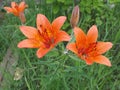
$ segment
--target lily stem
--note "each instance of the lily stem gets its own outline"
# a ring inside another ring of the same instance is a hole
[[[73,34],[73,29],[72,27],[72,31],[70,36],[71,38],[69,42],[68,42],[66,46],[71,42],[73,41],[74,33]],[[64,54],[67,54],[69,50],[67,49],[65,49],[64,52]]]

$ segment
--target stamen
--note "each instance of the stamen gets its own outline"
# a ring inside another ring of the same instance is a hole
[[[84,51],[84,48],[80,48],[82,49],[78,49],[78,53],[84,53],[85,49]]]
[[[52,43],[54,43],[54,39],[52,33],[53,32],[51,32],[46,28],[43,27],[43,25],[39,25],[41,29],[41,33],[40,30],[38,30],[40,34],[41,37],[43,38],[45,46],[47,47],[45,48],[49,48]]]
[[[93,43],[89,44],[90,45],[86,48],[82,48],[78,49],[78,53],[82,59],[84,59],[88,57],[91,53],[95,54],[97,52],[95,52],[97,48],[96,49],[97,42]]]
[[[14,7],[18,12],[18,6],[16,5]]]

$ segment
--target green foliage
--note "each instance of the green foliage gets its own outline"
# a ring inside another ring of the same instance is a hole
[[[9,46],[12,45],[12,47],[13,51],[11,52],[18,54],[19,58],[18,63],[16,67],[20,67],[20,68],[24,69],[23,77],[19,80],[17,81],[13,80],[14,76],[11,75],[7,72],[5,72],[5,76],[4,76],[7,81],[5,82],[4,87],[0,87],[1,90],[119,90],[120,88],[119,83],[120,85],[120,73],[119,75],[120,69],[120,36],[120,21],[119,23],[120,17],[119,18],[120,12],[119,13],[120,3],[115,3],[119,1],[120,0],[110,0],[110,2],[105,2],[102,0],[76,0],[76,4],[78,4],[80,8],[80,20],[78,26],[82,28],[84,30],[88,30],[88,29],[91,25],[95,24],[98,26],[99,36],[99,40],[104,41],[108,41],[113,42],[114,45],[112,50],[105,54],[109,58],[112,63],[112,67],[107,67],[102,65],[94,64],[91,66],[86,65],[85,61],[81,60],[76,55],[69,51],[68,55],[63,53],[65,49],[66,43],[60,43],[44,57],[40,59],[39,60],[36,56],[36,50],[38,49],[18,49],[17,46],[18,42],[24,39],[26,37],[19,31],[19,26],[21,26],[21,24],[18,18],[10,14],[6,14],[4,20],[0,26],[0,61],[2,62],[3,59]],[[69,22],[73,7],[75,4],[73,0],[39,0],[39,3],[36,3],[35,0],[26,0],[26,4],[27,3],[29,7],[25,10],[25,14],[27,21],[24,25],[36,27],[36,15],[39,13],[45,14],[49,19],[51,21],[57,17],[63,15],[67,16],[67,20],[63,26],[62,29],[70,33],[71,31],[71,27]],[[110,8],[111,3],[115,5],[115,7],[114,8]],[[5,7],[8,4],[6,3]]]
[[[120,3],[120,1],[118,0],[109,0],[110,3]]]

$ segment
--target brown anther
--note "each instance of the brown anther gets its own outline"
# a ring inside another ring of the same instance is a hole
[[[42,25],[39,26],[42,27]]]

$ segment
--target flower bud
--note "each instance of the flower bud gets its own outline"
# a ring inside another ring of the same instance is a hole
[[[79,19],[79,7],[80,6],[76,5],[73,10],[72,13],[70,21],[70,23],[73,29],[76,25],[77,26]]]
[[[26,20],[24,13],[22,13],[24,12],[20,13],[19,18],[20,19],[22,24],[23,24],[27,21]]]

